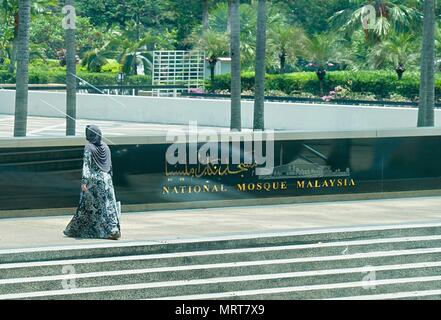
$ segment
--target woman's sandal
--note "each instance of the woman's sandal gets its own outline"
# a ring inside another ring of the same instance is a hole
[[[108,238],[106,239],[111,240],[117,240],[121,238],[121,233],[119,232],[114,232],[116,233],[112,233],[112,235]]]

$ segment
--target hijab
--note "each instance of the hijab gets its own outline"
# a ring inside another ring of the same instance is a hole
[[[98,126],[92,125],[88,125],[86,128],[86,139],[89,143],[84,147],[91,152],[92,159],[99,168],[104,172],[109,173],[111,170],[112,165],[111,160],[111,155],[110,150],[106,143],[102,142],[102,133]]]

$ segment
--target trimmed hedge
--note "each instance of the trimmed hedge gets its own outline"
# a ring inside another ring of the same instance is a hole
[[[66,83],[66,72],[58,70],[54,71],[40,71],[36,72],[31,70],[29,73],[29,84],[41,84],[56,83],[61,84]],[[77,75],[93,85],[116,85],[117,83],[116,74],[112,73],[92,73],[79,71]],[[125,85],[151,85],[151,77],[149,76],[133,75],[135,76],[126,76]],[[0,83],[16,83],[15,75],[3,70],[0,70]]]
[[[402,80],[398,80],[395,72],[383,71],[335,71],[327,74],[324,84],[324,95],[338,86],[345,86],[353,92],[373,94],[378,98],[386,98],[393,94],[398,94],[409,99],[415,99],[419,94],[419,74],[410,72],[406,72]],[[266,91],[275,90],[281,91],[288,95],[305,92],[320,96],[320,84],[316,75],[314,72],[296,72],[298,73],[270,75],[266,75]],[[216,75],[213,88],[208,84],[209,89],[220,90],[230,90],[230,74],[225,75],[217,76]],[[242,90],[247,90],[254,91],[254,73],[242,73]],[[441,77],[437,74],[436,81],[436,88],[437,94],[441,93]]]

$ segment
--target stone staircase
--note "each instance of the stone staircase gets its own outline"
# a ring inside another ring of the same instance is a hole
[[[401,225],[301,231],[285,233],[157,242],[113,242],[90,245],[33,249],[0,250],[0,299],[217,299],[441,299],[441,224],[427,224]]]

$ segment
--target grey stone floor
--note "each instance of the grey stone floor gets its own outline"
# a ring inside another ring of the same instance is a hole
[[[76,131],[78,136],[84,136],[84,130],[87,124],[94,124],[99,126],[105,135],[120,136],[130,136],[154,134],[161,133],[165,133],[170,130],[175,129],[188,129],[188,126],[182,125],[159,124],[116,121],[101,121],[95,120],[79,119],[76,123]],[[65,136],[65,119],[61,118],[39,117],[28,117],[28,122],[27,137],[54,137]],[[0,114],[0,138],[7,138],[12,137],[14,125],[14,116],[10,115],[4,115]],[[198,126],[201,128],[208,128],[216,130],[222,130],[222,128]]]
[[[258,233],[273,233],[307,229],[345,227],[392,224],[426,223],[441,222],[441,197],[429,197],[382,200],[374,200],[302,204],[206,209],[162,211],[123,214],[122,223],[123,238],[119,241],[157,241],[177,239],[188,239]],[[0,249],[68,245],[78,245],[94,243],[108,243],[108,240],[79,240],[66,238],[62,235],[62,231],[69,221],[69,215],[43,218],[30,218],[0,219]]]

